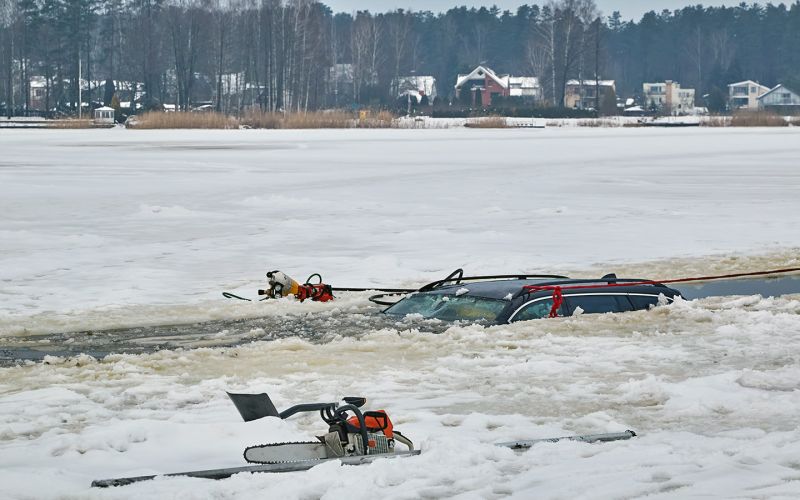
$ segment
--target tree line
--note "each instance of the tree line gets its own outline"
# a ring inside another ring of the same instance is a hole
[[[624,21],[618,12],[603,17],[592,0],[549,0],[543,5],[522,5],[516,11],[459,7],[440,13],[409,11],[335,13],[323,3],[311,0],[0,0],[0,102],[6,113],[30,113],[32,82],[38,82],[37,94],[47,110],[74,113],[79,99],[79,81],[90,82],[81,89],[83,103],[91,100],[109,103],[116,92],[119,99],[138,102],[147,109],[171,102],[185,111],[202,102],[221,111],[235,113],[254,105],[266,111],[315,109],[361,105],[381,106],[393,103],[392,81],[403,75],[432,75],[437,79],[441,104],[452,100],[456,76],[484,63],[499,73],[539,77],[545,99],[536,105],[562,106],[568,79],[615,79],[618,95],[636,95],[644,81],[674,80],[693,88],[713,106],[722,104],[728,83],[751,78],[769,86],[800,81],[800,0],[790,4],[743,4],[733,7],[690,6],[676,11],[648,12],[638,21]],[[129,82],[127,88],[109,88],[106,81]]]

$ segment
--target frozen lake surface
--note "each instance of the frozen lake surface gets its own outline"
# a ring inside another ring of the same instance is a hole
[[[2,312],[21,314],[135,304],[185,304],[218,297],[221,289],[239,290],[251,294],[274,267],[301,279],[319,270],[329,282],[342,286],[387,286],[432,281],[460,266],[470,273],[581,271],[596,263],[613,272],[618,264],[698,255],[763,252],[799,244],[798,207],[800,128],[778,130],[706,129],[676,130],[615,129],[199,131],[4,131],[0,138],[0,211]]]
[[[680,302],[656,310],[614,315],[590,315],[491,327],[383,321],[362,294],[346,294],[334,303],[246,303],[221,299],[222,289],[253,297],[267,270],[280,269],[301,280],[314,271],[336,286],[415,286],[463,267],[470,274],[541,272],[597,277],[608,272],[639,277],[662,278],[800,266],[800,129],[675,129],[231,131],[2,131],[0,140],[0,348],[54,353],[43,361],[0,368],[0,498],[237,498],[267,494],[287,498],[444,498],[534,498],[797,498],[800,491],[800,297],[727,296]],[[90,490],[91,479],[241,465],[244,446],[265,442],[305,439],[323,430],[316,417],[242,423],[223,391],[269,392],[279,406],[364,394],[424,450],[420,457],[340,469],[331,463],[300,474],[239,476],[219,482],[174,477],[112,490]],[[493,448],[494,441],[635,429],[641,437],[610,444],[552,443],[521,453]],[[113,341],[130,352],[97,359],[79,352],[113,352]]]

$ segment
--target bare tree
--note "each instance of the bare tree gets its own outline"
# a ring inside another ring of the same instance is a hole
[[[395,12],[388,15],[386,20],[388,37],[390,41],[392,55],[394,66],[393,77],[396,78],[400,76],[400,70],[402,61],[408,49],[409,41],[411,37],[412,19],[411,14],[400,9]]]
[[[260,44],[261,60],[256,66],[256,81],[259,88],[263,88],[259,96],[260,105],[262,109],[273,111],[277,110],[277,70],[278,66],[277,59],[278,52],[275,40],[279,38],[275,35],[281,26],[278,9],[280,6],[278,0],[262,0],[259,9],[259,22],[258,29]]]
[[[255,107],[261,94],[260,50],[261,46],[259,40],[261,26],[258,0],[242,0],[237,16],[237,28],[233,33],[236,39],[232,53],[238,60],[239,66],[244,75],[242,84],[245,92],[244,101],[239,104],[240,110],[245,106]]]
[[[131,0],[132,17],[127,36],[129,58],[139,68],[132,73],[132,87],[130,91],[131,112],[135,112],[135,102],[139,81],[143,84],[148,106],[153,101],[159,89],[161,53],[161,34],[162,26],[159,22],[162,13],[161,0]]]
[[[547,4],[543,9],[541,22],[536,25],[535,34],[533,38],[534,42],[529,43],[529,57],[537,57],[536,65],[541,68],[541,77],[543,82],[549,81],[547,86],[550,90],[549,97],[551,103],[555,103],[557,98],[556,57],[557,46],[556,41],[556,13],[554,10],[554,3]],[[549,75],[546,76],[545,68],[549,68]]]
[[[361,100],[363,88],[368,85],[374,85],[377,80],[377,70],[379,59],[381,40],[377,19],[367,12],[358,12],[353,24],[352,41],[352,47],[354,70],[354,96],[357,101]]]
[[[6,113],[9,119],[14,114],[14,102],[13,81],[14,77],[13,64],[14,58],[13,54],[14,48],[14,41],[13,26],[15,15],[16,2],[13,0],[0,0],[0,43],[0,64],[2,64],[4,71],[2,76],[5,84],[5,91]]]
[[[178,97],[178,106],[185,111],[190,110],[193,86],[195,81],[195,71],[201,43],[201,20],[202,12],[193,0],[175,0],[175,2],[167,7],[167,16],[174,59],[175,74]]]
[[[730,67],[736,54],[736,44],[735,40],[731,35],[728,29],[723,27],[719,29],[715,30],[710,33],[709,42],[711,60],[715,66],[723,72],[726,72]]]
[[[703,64],[705,60],[705,34],[701,26],[697,24],[685,41],[685,53],[695,68],[697,76],[696,86],[697,92],[701,92],[703,87]]]
[[[228,30],[232,20],[232,11],[234,7],[231,3],[224,3],[218,0],[213,11],[216,30],[217,41],[217,49],[216,53],[217,57],[216,71],[217,75],[216,90],[216,112],[222,111],[223,87],[223,78],[225,58],[225,48],[228,37]],[[232,83],[229,79],[228,86]]]
[[[558,39],[561,45],[560,55],[561,59],[561,91],[559,97],[560,106],[565,106],[566,88],[569,77],[579,62],[585,48],[584,39],[584,25],[585,17],[598,12],[593,0],[562,0],[558,3],[550,5],[556,14],[557,22],[556,26],[560,29]]]
[[[467,60],[475,64],[484,64],[486,61],[486,48],[489,35],[489,28],[483,20],[478,20],[474,25],[470,33],[462,33],[460,36],[462,47]]]
[[[585,56],[591,52],[594,45],[594,31],[592,28],[593,21],[599,17],[599,11],[593,0],[577,0],[575,7],[575,14],[580,23],[580,30],[581,38],[578,57],[578,67],[577,74],[582,99],[584,95],[583,86],[585,75],[584,76]],[[597,92],[598,82],[598,76],[595,72],[595,86]],[[595,99],[597,103],[598,96],[596,94]]]
[[[411,70],[416,72],[418,66],[419,58],[419,54],[422,44],[422,38],[419,33],[412,33],[411,52]]]

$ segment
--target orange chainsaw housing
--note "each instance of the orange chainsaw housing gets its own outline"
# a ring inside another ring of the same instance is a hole
[[[367,431],[373,433],[382,432],[389,439],[393,439],[394,435],[393,430],[393,425],[387,413],[383,410],[365,412],[363,416]],[[360,424],[357,417],[353,416],[347,420],[347,425],[357,430],[360,430]]]

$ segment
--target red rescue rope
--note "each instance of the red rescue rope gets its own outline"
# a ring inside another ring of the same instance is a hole
[[[652,285],[670,283],[679,283],[725,279],[756,276],[760,276],[793,272],[800,272],[800,267],[797,268],[789,268],[765,271],[709,276],[682,278],[656,281],[654,280],[647,280],[629,281],[588,285],[573,285],[569,286],[551,285],[526,285],[522,287],[525,292],[533,292],[545,290],[553,290],[553,305],[551,308],[549,316],[552,318],[557,316],[557,312],[563,301],[562,289],[586,289],[603,288],[648,284]]]

